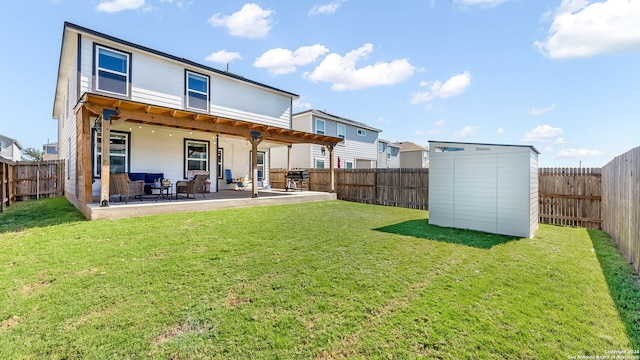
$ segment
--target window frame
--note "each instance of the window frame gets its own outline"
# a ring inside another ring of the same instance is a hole
[[[323,158],[315,158],[314,164],[314,168],[317,169],[324,169],[325,167],[325,159]],[[318,167],[320,161],[322,163],[322,167]]]
[[[358,136],[364,136],[362,137],[366,136],[366,129],[358,128],[357,128],[356,132]]]
[[[316,118],[315,121],[315,133],[319,135],[325,135],[326,133],[326,121],[323,119]],[[322,129],[320,133],[320,131],[319,124],[322,123]]]
[[[100,44],[94,43],[93,69],[93,79],[94,77],[93,87],[96,92],[119,96],[127,98],[131,98],[132,66],[132,53],[116,49]],[[118,71],[100,67],[100,49],[113,53],[122,55],[126,57],[126,73],[122,73]],[[125,77],[125,93],[116,92],[100,88],[100,71]]]
[[[208,171],[211,177],[210,168],[211,152],[210,143],[211,142],[207,140],[193,139],[184,138],[183,157],[183,178],[188,180],[188,175],[189,171],[194,170],[199,170]],[[203,144],[207,147],[205,153],[207,158],[203,160],[198,158],[189,158],[188,153],[189,143]],[[188,167],[190,159],[192,161],[200,161],[205,163],[205,169],[189,169]]]
[[[224,148],[217,148],[217,170],[218,172],[217,177],[219,180],[223,180],[224,168]]]
[[[345,169],[353,169],[354,167],[354,162],[352,161],[345,161]]]
[[[100,179],[101,177],[102,163],[101,165],[102,147],[98,152],[98,140],[102,135],[100,131],[93,129],[92,144],[92,150],[93,178]],[[117,135],[121,135],[125,137],[126,141],[125,151],[125,155],[112,154],[110,150],[110,159],[116,157],[124,157],[124,163],[125,173],[129,173],[130,169],[131,141],[131,132],[117,131],[110,131],[110,136]]]
[[[185,109],[193,111],[204,112],[208,113],[210,108],[210,100],[211,86],[210,77],[207,75],[185,69],[185,88],[184,92],[185,96]],[[200,90],[196,89],[189,89],[189,78],[191,74],[195,77],[199,77],[206,80],[206,93]],[[195,107],[190,105],[190,93],[192,93],[206,96],[206,108]]]
[[[347,134],[346,127],[346,126],[347,125],[338,123],[337,126],[337,137],[342,138],[344,141],[346,138],[346,132]],[[343,129],[342,133],[342,135],[340,129],[342,128]]]

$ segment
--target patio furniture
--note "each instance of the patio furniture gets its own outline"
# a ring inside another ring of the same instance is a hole
[[[225,169],[225,175],[227,187],[227,189],[231,188],[232,189],[244,189],[243,179],[241,178],[234,178],[233,179],[232,174],[230,169]]]
[[[134,181],[137,180],[143,180],[145,185],[144,188],[146,194],[151,194],[151,188],[155,182],[160,181],[164,178],[164,173],[156,173],[134,172],[129,172],[129,178]]]
[[[201,193],[203,196],[203,200],[205,197],[205,189],[206,181],[210,175],[207,173],[205,174],[199,174],[195,175],[194,179],[189,181],[184,180],[178,181],[175,184],[176,200],[179,194],[185,194],[186,198],[192,198],[188,196],[192,194],[194,201],[195,199],[196,193]]]
[[[109,177],[110,178],[109,185],[110,196],[119,196],[120,202],[124,196],[125,198],[125,203],[128,203],[128,199],[131,197],[140,197],[141,202],[142,201],[144,193],[145,182],[142,180],[131,181],[126,173],[111,173]]]

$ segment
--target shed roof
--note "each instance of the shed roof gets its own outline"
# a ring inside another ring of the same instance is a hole
[[[540,154],[540,152],[532,145],[525,145],[503,144],[483,143],[461,142],[439,141],[429,141],[429,143],[454,144],[472,145],[489,146],[495,146],[514,147],[518,147],[529,148],[535,152],[536,154]]]

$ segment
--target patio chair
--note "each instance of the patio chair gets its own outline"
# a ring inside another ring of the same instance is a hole
[[[227,187],[227,189],[244,189],[243,179],[241,178],[234,178],[233,179],[232,174],[230,169],[225,169],[225,175]]]
[[[144,190],[145,185],[144,180],[138,180],[134,181],[130,180],[128,174],[124,173],[111,173],[109,177],[110,178],[109,185],[110,196],[119,196],[120,202],[124,196],[127,204],[130,197],[139,197],[141,201],[143,200]]]
[[[201,193],[204,200],[205,198],[206,181],[210,175],[207,172],[202,174],[197,174],[192,180],[188,181],[185,180],[177,181],[175,185],[176,189],[176,200],[179,194],[186,194],[185,197],[190,198],[196,199],[196,193]],[[190,194],[194,197],[189,197]]]

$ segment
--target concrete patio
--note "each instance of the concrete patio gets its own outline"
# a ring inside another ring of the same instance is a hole
[[[144,200],[134,199],[129,200],[128,204],[118,201],[114,196],[108,207],[100,207],[99,202],[87,205],[90,213],[90,220],[107,220],[168,213],[205,211],[232,208],[296,203],[333,200],[337,198],[335,193],[307,191],[287,191],[280,189],[271,189],[267,190],[258,190],[258,198],[251,198],[251,191],[221,190],[215,193],[206,193],[204,200],[201,194],[196,195],[196,200],[182,198],[176,199],[174,194],[170,200],[161,198],[156,201],[155,197],[145,196]]]

